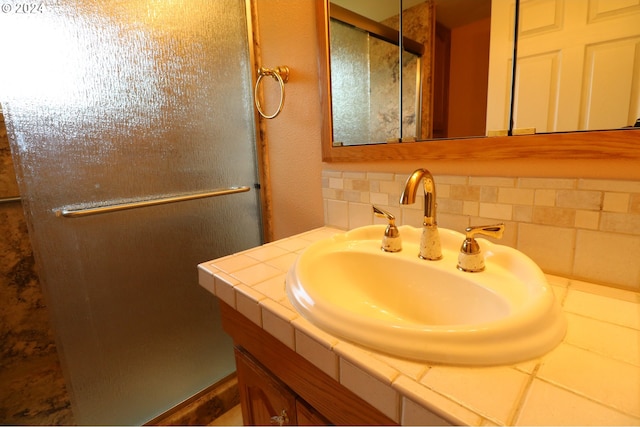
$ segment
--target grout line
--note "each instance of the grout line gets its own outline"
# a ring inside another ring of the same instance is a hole
[[[516,400],[517,402],[516,407],[511,415],[508,420],[507,425],[515,425],[515,423],[519,417],[528,396],[534,380],[536,378],[542,362],[538,362],[530,374],[527,382],[522,391]]]
[[[588,395],[577,391],[561,384],[552,381],[541,377],[536,377],[536,379],[549,385],[553,387],[557,388],[601,406],[619,413],[636,419],[640,419],[639,415],[624,410],[620,408],[599,400]]]

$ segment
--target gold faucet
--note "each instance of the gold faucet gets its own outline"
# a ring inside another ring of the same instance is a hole
[[[428,170],[420,168],[414,171],[407,180],[399,202],[404,205],[415,203],[416,194],[420,182],[423,181],[424,197],[424,212],[423,231],[420,246],[419,257],[428,260],[438,260],[442,258],[441,244],[437,226],[436,215],[436,194],[435,183],[432,175]]]

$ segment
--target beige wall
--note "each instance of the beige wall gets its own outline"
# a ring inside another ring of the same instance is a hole
[[[258,63],[269,68],[286,64],[290,69],[290,77],[286,87],[286,97],[282,113],[274,119],[265,121],[272,188],[273,233],[275,240],[324,225],[321,185],[321,115],[319,97],[317,57],[318,53],[315,18],[315,0],[257,0],[259,19],[260,52],[257,56]],[[265,92],[268,113],[277,100],[270,99]],[[275,87],[265,87],[266,91]]]
[[[506,161],[468,162],[460,161],[439,161],[428,164],[418,161],[399,162],[392,159],[384,163],[357,163],[323,164],[321,160],[321,124],[320,95],[318,81],[318,53],[316,29],[315,0],[257,0],[259,9],[262,62],[268,66],[284,64],[291,66],[291,74],[284,110],[276,119],[267,121],[273,200],[275,238],[284,237],[322,224],[321,172],[324,166],[336,170],[380,171],[402,173],[411,171],[416,167],[427,167],[435,174],[445,175],[550,177],[635,179],[639,177],[637,162],[619,160],[614,166],[593,160],[552,161],[530,160],[525,158]]]
[[[446,188],[451,188],[451,182],[464,181],[463,187],[475,187],[474,191],[508,194],[523,192],[534,198],[525,202],[507,203],[513,216],[506,219],[480,210],[484,199],[440,200],[451,209],[442,208],[442,219],[445,224],[456,229],[468,223],[470,218],[484,221],[496,219],[514,222],[512,230],[519,230],[506,243],[529,252],[549,272],[635,289],[639,286],[640,272],[637,266],[614,277],[606,276],[620,267],[617,263],[603,263],[608,253],[626,254],[624,246],[637,253],[637,232],[631,227],[640,222],[640,211],[637,204],[640,196],[637,161],[616,161],[615,165],[595,160],[560,160],[548,161],[521,159],[482,162],[446,161],[430,162],[389,160],[383,163],[322,163],[320,155],[321,112],[318,86],[315,6],[312,0],[261,0],[260,20],[265,61],[269,64],[286,63],[292,68],[292,80],[288,87],[288,98],[283,115],[268,124],[274,197],[273,208],[275,219],[276,239],[325,223],[350,229],[369,221],[369,202],[381,202],[375,199],[380,191],[375,188],[380,173],[398,185],[397,178],[419,167],[428,167]],[[580,205],[567,207],[562,205],[562,197],[573,192],[580,197],[597,197],[597,204],[585,208]],[[549,242],[536,240],[536,231],[530,240],[521,240],[531,230],[542,230],[550,236]],[[512,178],[502,190],[474,177],[491,177],[490,182],[503,182],[498,177]],[[357,179],[363,187],[354,193],[343,187],[351,179]],[[601,268],[591,272],[590,259],[597,259]],[[587,242],[580,251],[575,251],[575,243],[581,239]],[[562,233],[569,235],[568,239],[558,240]],[[321,177],[324,172],[324,203]],[[394,203],[380,203],[393,209]],[[461,206],[459,210],[452,208],[456,203]],[[479,211],[469,212],[470,205]],[[564,257],[560,264],[556,257]],[[500,204],[497,200],[486,202]]]

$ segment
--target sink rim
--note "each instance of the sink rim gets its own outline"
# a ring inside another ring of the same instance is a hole
[[[552,290],[538,266],[524,254],[507,246],[495,244],[484,239],[478,239],[486,258],[487,270],[481,273],[467,273],[456,270],[457,249],[465,235],[452,230],[440,229],[444,258],[439,261],[428,261],[417,258],[417,243],[413,243],[421,235],[421,229],[409,226],[399,227],[403,242],[403,251],[394,254],[381,251],[379,247],[384,225],[362,227],[313,243],[299,255],[287,274],[285,288],[289,300],[297,311],[314,325],[342,339],[382,352],[411,359],[436,363],[471,365],[490,365],[515,363],[540,356],[555,347],[566,334],[566,320],[560,310]],[[525,288],[507,294],[499,293],[509,286],[490,290],[508,303],[511,313],[500,319],[480,323],[439,325],[412,323],[397,324],[351,312],[343,307],[332,306],[317,298],[317,294],[298,279],[303,276],[309,257],[341,246],[358,254],[358,248],[376,256],[390,259],[394,257],[414,263],[421,269],[438,269],[459,280],[466,280],[486,290],[487,283],[477,284],[479,278],[494,276],[497,281],[507,270],[496,272],[502,268],[498,261],[507,259],[522,264],[517,266],[531,276]]]

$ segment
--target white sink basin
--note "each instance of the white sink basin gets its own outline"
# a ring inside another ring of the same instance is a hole
[[[566,331],[566,321],[542,272],[533,261],[517,250],[481,239],[477,240],[485,256],[486,270],[480,273],[465,273],[456,268],[458,252],[465,235],[451,230],[440,229],[443,257],[440,261],[426,261],[417,256],[421,229],[408,226],[399,227],[404,249],[396,253],[385,252],[379,249],[385,226],[374,225],[359,228],[312,244],[299,257],[288,273],[286,287],[288,298],[299,313],[320,328],[341,338],[383,352],[407,358],[438,363],[470,365],[511,364],[540,356],[552,349],[562,340]]]

